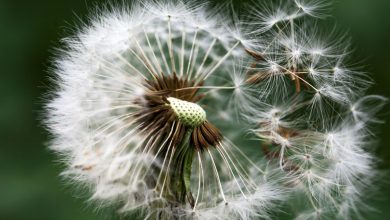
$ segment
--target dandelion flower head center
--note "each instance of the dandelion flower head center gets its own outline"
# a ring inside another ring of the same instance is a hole
[[[171,97],[167,98],[167,99],[170,103],[170,105],[173,110],[177,116],[179,121],[180,121],[184,124],[191,127],[196,127],[202,124],[206,119],[206,113],[201,106],[198,105],[198,104],[186,101]]]

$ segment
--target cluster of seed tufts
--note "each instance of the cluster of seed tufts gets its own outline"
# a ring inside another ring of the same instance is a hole
[[[170,103],[170,105],[173,110],[178,118],[178,120],[184,124],[184,125],[192,127],[197,127],[203,123],[206,119],[206,112],[198,104],[186,101],[171,97],[167,98],[167,99]]]

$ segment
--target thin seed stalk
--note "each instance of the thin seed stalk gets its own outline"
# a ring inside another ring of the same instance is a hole
[[[172,178],[175,182],[176,187],[173,189],[176,193],[175,200],[180,204],[184,204],[188,201],[193,206],[193,200],[192,195],[190,189],[190,181],[192,168],[192,164],[195,151],[195,148],[190,146],[190,137],[193,130],[192,128],[188,128],[183,138],[182,142],[178,145],[176,157],[177,164],[178,166],[174,168],[175,172],[173,172]]]
[[[194,128],[186,128],[186,132],[181,141],[176,147],[172,160],[172,164],[166,174],[168,177],[166,185],[164,189],[163,196],[170,204],[172,210],[173,216],[158,216],[159,219],[179,219],[179,216],[183,214],[177,212],[177,207],[184,205],[188,202],[193,208],[194,203],[194,199],[191,192],[190,186],[192,168],[192,164],[194,157],[195,152],[195,148],[190,145],[190,138]]]
[[[191,180],[192,164],[194,156],[195,150],[189,148],[184,161],[183,172],[183,181],[185,188],[186,193],[186,197],[192,208],[193,208],[195,202],[190,189],[191,185]],[[187,132],[190,134],[191,134],[191,132]]]

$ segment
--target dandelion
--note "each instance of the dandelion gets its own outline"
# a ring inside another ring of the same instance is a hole
[[[64,46],[55,61],[54,78],[57,88],[47,106],[46,124],[53,135],[51,146],[67,167],[63,174],[75,184],[86,186],[92,194],[91,200],[103,207],[116,207],[122,215],[147,219],[271,219],[281,212],[293,215],[297,219],[338,218],[342,219],[359,217],[364,203],[363,195],[373,184],[377,176],[375,156],[368,149],[372,142],[371,125],[381,121],[375,117],[386,99],[377,95],[363,96],[372,81],[348,61],[349,46],[344,35],[338,35],[335,29],[325,32],[314,19],[325,18],[329,3],[319,0],[303,0],[268,2],[252,6],[241,16],[229,7],[208,8],[205,4],[173,1],[143,1],[127,6],[112,6],[98,12],[72,37],[64,39]]]
[[[63,156],[68,169],[63,173],[72,180],[89,186],[93,194],[92,199],[104,205],[121,205],[120,212],[131,215],[137,214],[146,219],[196,218],[203,219],[225,219],[229,217],[244,219],[256,216],[267,218],[274,203],[282,197],[276,181],[263,181],[263,172],[258,162],[252,161],[234,142],[227,128],[238,111],[231,102],[245,103],[252,98],[244,87],[245,77],[235,63],[245,56],[249,41],[245,41],[245,32],[239,33],[227,21],[208,11],[201,5],[173,1],[164,3],[146,2],[132,5],[131,9],[114,9],[101,12],[74,37],[65,39],[67,47],[56,61],[56,81],[59,87],[48,105],[48,124],[54,136],[51,148]],[[245,133],[244,126],[239,125],[234,133]]]
[[[256,59],[248,69],[248,83],[256,87],[259,95],[258,106],[245,117],[253,126],[252,131],[261,140],[264,154],[269,161],[274,163],[275,168],[285,172],[285,176],[289,178],[286,182],[286,187],[292,191],[292,201],[288,202],[295,215],[290,215],[296,219],[319,219],[323,218],[340,219],[357,219],[366,207],[363,196],[372,186],[378,175],[376,168],[377,160],[369,148],[373,145],[372,140],[372,133],[369,128],[371,124],[381,122],[374,116],[384,104],[385,98],[378,96],[363,96],[365,90],[372,82],[364,74],[348,64],[349,44],[334,29],[323,33],[313,18],[323,17],[326,1],[292,1],[288,3],[270,7],[264,12],[260,7],[253,10],[251,24],[258,39],[257,48],[249,54]]]

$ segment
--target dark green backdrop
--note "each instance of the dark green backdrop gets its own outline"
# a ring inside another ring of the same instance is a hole
[[[77,21],[77,16],[85,17],[88,9],[99,3],[85,0],[0,0],[0,220],[70,220],[107,219],[109,215],[98,214],[81,199],[74,198],[72,190],[64,185],[58,175],[61,169],[60,165],[54,163],[54,156],[45,148],[45,142],[48,138],[38,119],[43,97],[48,88],[47,71],[52,47],[58,45],[59,40],[73,23]],[[356,46],[355,57],[363,59],[366,66],[366,70],[372,73],[373,77],[377,82],[370,92],[384,95],[390,98],[390,0],[340,0],[334,2],[331,14],[341,30],[348,30]],[[390,132],[390,113],[388,106],[383,116],[389,122],[378,127],[380,143],[377,153],[383,161],[382,169],[390,169]],[[390,219],[390,184],[385,181],[374,205],[378,209],[379,213],[371,213],[369,219]]]

